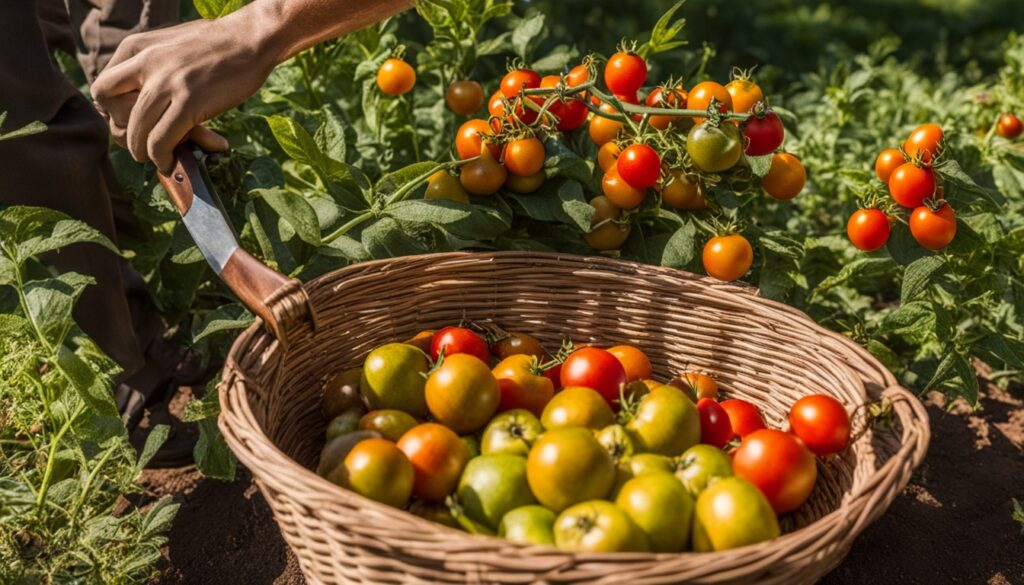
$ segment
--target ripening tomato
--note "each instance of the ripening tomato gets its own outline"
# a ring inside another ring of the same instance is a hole
[[[499,412],[514,409],[525,409],[539,417],[554,394],[554,388],[552,382],[544,376],[538,365],[537,358],[529,355],[519,354],[505,358],[495,366],[492,372],[499,384],[500,396]]]
[[[637,189],[646,189],[654,186],[660,177],[661,167],[661,159],[655,150],[646,144],[632,144],[624,149],[618,157],[616,166],[619,174],[626,183]]]
[[[504,118],[506,114],[504,103],[504,96],[499,88],[492,94],[488,100],[488,109],[489,115],[493,117]]]
[[[797,196],[802,190],[807,180],[806,170],[798,158],[788,153],[776,153],[772,158],[770,170],[766,176],[762,178],[762,186],[767,193],[776,200],[789,200]]]
[[[533,175],[523,176],[508,173],[504,184],[504,188],[515,193],[522,194],[528,194],[536,192],[545,183],[546,175],[542,169]]]
[[[462,165],[459,176],[461,185],[472,195],[483,196],[493,195],[503,186],[508,176],[508,171],[492,154],[489,148],[480,150],[480,158],[471,162]]]
[[[705,444],[698,444],[688,449],[679,457],[672,461],[674,468],[674,474],[689,492],[696,497],[714,480],[733,476],[732,460],[722,449]]]
[[[440,170],[429,177],[427,186],[424,195],[424,199],[431,200],[445,200],[458,201],[464,203],[470,203],[469,195],[455,176],[445,170]]]
[[[592,347],[584,347],[573,352],[564,362],[561,372],[561,383],[563,387],[580,386],[593,389],[601,395],[610,406],[617,408],[621,389],[627,381],[625,371],[618,359],[608,351]]]
[[[541,81],[541,76],[534,71],[527,69],[519,69],[508,72],[503,78],[500,84],[500,89],[505,98],[510,100],[516,98],[519,94],[521,90],[539,88]]]
[[[414,68],[401,59],[395,58],[389,58],[380,67],[376,76],[376,82],[381,91],[386,94],[396,96],[405,94],[412,89],[416,81],[416,73]]]
[[[425,415],[427,411],[424,395],[424,376],[429,368],[427,356],[414,346],[403,344],[393,343],[378,347],[369,353],[364,363],[359,389],[373,409],[388,408],[401,410],[417,417]]]
[[[484,141],[483,136],[489,136],[493,135],[492,127],[483,119],[472,119],[461,125],[456,136],[456,149],[460,158],[464,160],[475,157],[481,154]],[[487,147],[494,158],[500,157],[501,145],[487,140]]]
[[[676,477],[666,472],[653,472],[629,479],[622,487],[615,500],[615,504],[627,514],[648,537],[652,552],[679,552],[687,548],[690,537],[690,531],[685,529],[691,526],[694,503],[694,498]]]
[[[760,156],[770,154],[782,145],[785,132],[782,122],[774,112],[769,110],[760,115],[752,115],[741,125],[746,145],[745,154],[752,156]]]
[[[702,194],[699,185],[688,177],[682,170],[671,170],[668,174],[669,178],[655,187],[659,190],[663,204],[676,209],[695,210],[707,208],[707,201]]]
[[[875,169],[876,175],[882,182],[887,183],[894,171],[906,162],[902,153],[897,148],[890,148],[882,151],[875,160]]]
[[[566,83],[571,87],[575,87],[584,84],[589,80],[589,68],[583,63],[572,68],[566,75]]]
[[[597,146],[601,146],[615,139],[620,131],[624,126],[624,122],[618,121],[594,114],[591,117],[588,131],[592,140]],[[599,109],[604,112],[611,114],[616,113],[613,107],[607,104],[601,104]]]
[[[700,415],[701,443],[707,444],[720,448],[724,447],[732,438],[733,434],[728,413],[715,401],[709,398],[700,398],[696,404]]]
[[[646,552],[650,550],[650,544],[645,534],[621,508],[608,501],[593,499],[575,505],[565,510],[557,517],[554,527],[554,539],[557,547],[564,550],[591,553],[626,552]]]
[[[475,356],[486,364],[490,361],[489,348],[483,338],[471,330],[461,327],[453,327],[449,326],[441,329],[435,333],[430,346],[430,355],[432,360],[437,361],[443,348],[445,357],[455,354],[467,354]]]
[[[749,271],[753,261],[753,251],[749,241],[741,235],[736,233],[727,235],[713,237],[705,244],[702,254],[703,265],[708,275],[723,281],[733,281],[743,276]]]
[[[499,536],[513,543],[535,545],[555,545],[553,531],[556,518],[554,512],[538,505],[528,505],[511,510],[502,517],[498,530]]]
[[[634,346],[626,345],[617,345],[606,350],[613,355],[621,364],[625,370],[627,382],[651,378],[652,370],[650,359],[643,352]]]
[[[435,369],[425,381],[425,399],[430,412],[436,420],[458,433],[463,434],[474,432],[484,427],[497,411],[501,396],[498,383],[488,366],[476,357],[468,354],[453,354],[445,357],[440,366]]]
[[[679,377],[669,382],[669,384],[684,390],[693,395],[695,403],[700,398],[709,398],[715,400],[718,398],[718,386],[715,380],[706,374],[692,371],[680,375]]]
[[[472,114],[480,108],[484,99],[484,93],[482,87],[478,82],[471,80],[459,80],[451,83],[447,89],[445,95],[446,104],[450,110],[459,115],[467,116]]]
[[[687,106],[687,93],[683,88],[679,87],[670,89],[659,87],[653,90],[645,99],[645,105],[652,107],[657,107],[671,109],[685,109]],[[647,122],[653,127],[659,130],[664,130],[680,118],[676,116],[658,115],[651,115]]]
[[[846,448],[851,436],[851,421],[846,409],[839,401],[828,395],[818,394],[800,398],[791,408],[789,414],[790,432],[800,438],[811,452],[819,456],[827,456],[841,451]]]
[[[635,53],[617,52],[609,58],[604,71],[605,84],[613,94],[622,95],[628,95],[635,94],[643,85],[646,80],[648,72],[647,65],[644,59]]]
[[[330,442],[334,438],[351,432],[357,430],[359,421],[364,413],[364,409],[360,406],[344,412],[332,419],[328,424],[325,433],[326,437],[326,441]]]
[[[434,423],[423,423],[407,431],[397,442],[397,446],[406,456],[412,464],[414,472],[413,495],[418,498],[430,502],[441,502],[453,491],[463,470],[470,458],[469,450],[460,437],[447,427]]]
[[[733,80],[726,84],[725,88],[731,98],[731,107],[734,112],[743,113],[751,112],[756,104],[764,101],[764,96],[762,90],[759,86],[748,79],[740,78]]]
[[[860,209],[852,214],[847,225],[847,233],[850,240],[856,248],[863,251],[872,252],[879,249],[887,243],[891,230],[889,218],[885,213],[877,209]]]
[[[403,508],[411,496],[414,482],[414,469],[405,454],[393,443],[384,439],[370,438],[362,441],[355,445],[345,458],[342,465],[338,466],[328,479],[360,495],[397,508]]]
[[[341,464],[355,446],[366,439],[373,438],[381,438],[380,433],[373,431],[357,430],[333,438],[327,441],[321,451],[316,473],[339,486],[344,486],[346,470]]]
[[[528,355],[536,358],[541,361],[546,354],[542,345],[535,337],[522,333],[513,332],[505,334],[490,344],[489,349],[492,355],[496,358],[500,360],[516,355]]]
[[[621,217],[622,210],[607,197],[602,195],[591,200],[590,205],[595,209],[591,222],[591,231],[584,234],[584,238],[588,245],[599,251],[616,250],[625,242],[631,231],[631,224],[622,225],[616,221]]]
[[[814,455],[796,436],[775,429],[762,429],[747,435],[733,454],[733,466],[736,476],[749,481],[763,493],[777,515],[795,510],[808,498],[815,485],[817,473]]]
[[[527,478],[530,489],[540,503],[551,510],[559,512],[578,502],[607,497],[614,483],[615,475],[615,465],[611,456],[597,439],[591,430],[578,427],[567,427],[549,430],[543,434],[530,451],[527,460]]]
[[[765,421],[758,407],[752,403],[741,399],[730,399],[721,402],[720,405],[727,412],[733,432],[735,437],[743,438],[752,433],[758,430],[766,428]]]
[[[545,159],[545,147],[535,136],[511,141],[505,146],[503,163],[510,173],[521,176],[527,176],[534,175],[542,169]]]
[[[945,247],[954,239],[957,229],[955,213],[949,205],[944,203],[936,212],[926,206],[917,207],[910,216],[909,225],[912,236],[921,246],[929,250],[936,251]]]
[[[719,109],[723,113],[729,112],[733,108],[732,97],[728,90],[720,84],[713,81],[705,81],[698,84],[691,89],[687,97],[687,108],[697,110],[706,110],[710,105],[713,98],[720,103]],[[695,125],[699,125],[704,122],[707,118],[699,117],[694,117],[693,121]]]
[[[918,127],[911,134],[904,145],[904,150],[911,159],[919,158],[925,162],[929,162],[935,156],[940,152],[943,138],[943,132],[940,126],[933,123],[929,123]]]
[[[676,457],[699,442],[701,434],[700,415],[696,406],[684,392],[677,388],[667,385],[662,385],[652,390],[641,398],[631,418],[626,425],[637,451]]]
[[[929,167],[922,167],[912,163],[905,163],[896,169],[891,175],[888,183],[891,196],[899,205],[908,208],[914,208],[919,206],[934,194],[936,187],[936,181],[933,169]]]
[[[526,457],[533,445],[539,438],[545,430],[538,418],[528,410],[520,409],[513,409],[501,413],[494,417],[484,430],[480,442],[480,451],[484,454],[504,453]]]
[[[598,155],[598,164],[601,170],[606,172],[610,169],[615,166],[616,161],[620,153],[620,147],[614,142],[607,142],[599,148]]]
[[[1019,118],[1012,114],[1008,113],[1004,113],[999,118],[997,125],[997,133],[1001,136],[1008,139],[1013,139],[1021,135],[1024,130],[1024,126]]]
[[[403,411],[394,409],[380,409],[367,412],[358,422],[358,429],[378,432],[382,438],[396,442],[409,430],[419,424],[413,416]]]
[[[607,198],[618,207],[624,209],[632,209],[638,207],[644,200],[646,196],[646,189],[635,188],[626,182],[621,176],[617,166],[613,166],[606,171],[602,179],[602,191]]]
[[[723,124],[716,126],[706,123],[701,123],[694,126],[688,133],[686,144],[686,149],[695,166],[702,171],[710,173],[718,173],[730,169],[738,163],[742,155],[743,147],[743,142],[739,129],[731,124]]]
[[[326,381],[323,387],[322,404],[323,415],[328,419],[332,419],[355,407],[361,407],[362,403],[359,386],[362,375],[362,368],[354,368],[332,376]]]
[[[693,547],[696,552],[708,552],[735,548],[773,539],[779,536],[780,530],[777,519],[764,495],[748,481],[735,477],[728,477],[713,483],[699,495],[695,504],[692,537]]]
[[[599,430],[606,427],[614,422],[614,414],[606,401],[595,391],[589,388],[579,387],[567,387],[552,398],[545,407],[540,418],[544,428],[549,429],[568,427],[582,427],[594,430]]]
[[[497,530],[503,516],[510,511],[523,506],[534,505],[538,502],[531,493],[527,478],[526,458],[504,453],[496,453],[475,457],[468,463],[458,484],[457,493],[459,503],[468,517],[492,530]]]

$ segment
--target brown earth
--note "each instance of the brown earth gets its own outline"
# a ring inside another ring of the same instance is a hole
[[[939,394],[929,395],[927,402],[933,433],[929,454],[907,488],[886,513],[859,538],[842,564],[821,582],[831,585],[963,583],[997,585],[1024,584],[1024,526],[1012,519],[1012,497],[1024,502],[1024,389],[1017,387],[1011,394],[983,381],[981,408],[976,411],[954,404],[948,413]],[[202,478],[194,469],[148,471],[143,481],[150,496],[171,495],[182,504],[164,552],[167,562],[157,583],[164,585],[203,584],[235,585],[296,585],[304,583],[294,558],[284,545],[266,503],[243,468],[237,481],[226,483]]]

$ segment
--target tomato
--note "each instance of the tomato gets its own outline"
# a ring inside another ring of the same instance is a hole
[[[589,134],[592,140],[597,146],[601,146],[615,139],[620,131],[624,126],[624,122],[618,121],[594,114],[591,117],[589,127]],[[600,110],[609,113],[616,113],[613,107],[607,104],[601,104]]]
[[[423,423],[409,430],[397,441],[397,446],[406,456],[412,464],[414,473],[413,496],[429,502],[442,502],[452,492],[470,457],[468,448],[458,435],[445,426],[434,423]]]
[[[731,99],[731,107],[734,112],[743,113],[751,112],[756,104],[764,101],[764,96],[762,90],[759,86],[748,79],[741,78],[730,81],[725,87]]]
[[[376,77],[376,82],[381,91],[385,94],[395,96],[402,95],[410,91],[416,83],[416,73],[413,67],[401,59],[395,58],[390,58],[383,63],[378,70]]]
[[[436,332],[435,330],[422,330],[412,337],[406,340],[404,343],[415,346],[425,353],[429,355],[431,342]],[[458,186],[461,190],[461,185]]]
[[[696,497],[710,484],[718,479],[733,476],[732,461],[730,457],[719,448],[706,444],[700,444],[687,449],[675,462],[675,474],[678,479],[691,494]]]
[[[612,457],[598,441],[590,430],[577,427],[548,429],[534,445],[527,459],[527,477],[530,489],[540,503],[555,512],[559,512],[576,503],[607,497],[613,485],[615,476],[615,467]]]
[[[435,333],[430,346],[430,356],[433,361],[437,361],[441,355],[442,349],[446,357],[455,354],[468,354],[478,358],[485,363],[490,363],[490,354],[488,346],[482,337],[468,328],[448,326],[441,329]]]
[[[670,109],[685,109],[687,106],[687,92],[680,87],[674,88],[667,91],[661,87],[657,87],[645,98],[645,105],[652,107],[658,107]],[[659,130],[664,130],[675,121],[679,120],[678,116],[657,115],[653,115],[648,118],[649,125]]]
[[[929,198],[934,194],[936,187],[936,181],[933,170],[929,167],[920,167],[913,163],[905,163],[897,168],[891,175],[888,183],[891,196],[899,205],[908,208],[914,208],[920,206],[925,199]]]
[[[575,87],[586,83],[589,79],[589,67],[583,63],[572,68],[566,75],[566,83],[571,87]]]
[[[574,97],[570,97],[566,99],[553,102],[548,110],[558,118],[557,129],[564,132],[573,130],[581,126],[586,121],[589,111],[585,104],[581,99]],[[556,88],[561,83],[561,79],[557,76],[547,76],[542,79],[540,88]]]
[[[689,131],[686,144],[686,149],[695,166],[702,171],[710,173],[718,173],[729,169],[736,165],[742,156],[743,143],[740,133],[737,127],[731,124],[723,124],[719,126],[713,126],[707,123],[702,123],[695,126]]]
[[[488,100],[488,111],[490,116],[500,118],[504,118],[507,114],[505,110],[504,97],[500,89],[492,94]]]
[[[904,150],[911,159],[919,158],[926,162],[931,161],[932,157],[938,154],[941,148],[940,144],[943,139],[943,130],[936,124],[930,123],[920,126],[912,132],[904,145]]]
[[[700,398],[709,398],[715,400],[718,398],[718,386],[714,379],[704,373],[694,372],[686,372],[670,382],[669,385],[682,389],[692,396],[695,402]]]
[[[458,502],[467,516],[491,529],[496,530],[505,514],[517,508],[530,505],[534,505],[538,502],[531,493],[527,478],[527,463],[525,458],[519,456],[499,453],[482,455],[471,460],[467,465],[458,484],[457,491]]]
[[[496,358],[500,360],[516,355],[525,355],[532,356],[540,360],[544,358],[546,354],[541,344],[536,338],[524,333],[517,333],[514,332],[506,334],[490,344],[489,349],[492,355]]]
[[[581,552],[604,553],[611,552],[646,552],[650,550],[650,545],[645,534],[622,509],[610,502],[601,500],[592,500],[575,505],[563,511],[556,520],[554,528],[555,543],[559,549]]]
[[[602,171],[606,172],[615,167],[617,159],[620,153],[620,147],[614,142],[607,142],[599,148],[598,155],[598,164]]]
[[[459,80],[451,83],[447,89],[445,95],[446,104],[450,110],[459,115],[466,116],[470,115],[477,111],[482,105],[484,98],[484,93],[482,87],[478,82],[471,80]]]
[[[715,401],[709,398],[700,398],[696,404],[700,415],[701,443],[707,444],[720,448],[724,447],[732,438],[733,434],[729,417],[726,411]]]
[[[800,398],[791,408],[789,414],[790,431],[802,440],[811,452],[819,456],[827,456],[841,451],[846,448],[851,436],[851,421],[846,409],[839,401],[828,395],[819,394]]]
[[[632,209],[637,207],[642,203],[646,196],[646,190],[636,188],[628,184],[620,175],[617,167],[613,166],[606,171],[602,180],[602,190],[605,196],[614,204],[618,207],[624,209]]]
[[[504,359],[493,368],[492,373],[498,381],[500,392],[499,412],[514,409],[526,409],[539,417],[554,394],[554,387],[550,379],[544,376],[538,365],[537,357],[523,354],[518,354]]]
[[[618,249],[627,239],[631,230],[631,224],[622,225],[616,221],[621,217],[621,208],[617,207],[607,196],[597,196],[589,202],[595,209],[591,223],[591,231],[584,234],[584,238],[588,245],[597,250],[601,251]]]
[[[483,149],[480,154],[480,158],[462,166],[460,172],[460,181],[463,187],[471,194],[481,196],[492,195],[498,191],[506,181],[508,173],[505,167],[496,160],[489,149]]]
[[[649,358],[640,350],[633,346],[625,345],[617,345],[607,350],[618,360],[625,370],[627,382],[650,378],[652,374],[651,364]]]
[[[528,194],[536,192],[544,183],[546,179],[545,172],[542,170],[532,175],[522,176],[508,173],[504,184],[504,188],[515,193],[524,194]]]
[[[740,278],[749,271],[753,261],[753,251],[748,241],[742,235],[734,234],[713,237],[705,244],[702,254],[703,265],[708,275],[723,281],[732,281]]]
[[[457,529],[461,527],[452,514],[447,505],[441,504],[430,503],[419,501],[414,501],[409,507],[409,513],[433,522]]]
[[[434,199],[458,201],[464,203],[469,203],[470,199],[468,194],[459,181],[451,174],[448,171],[440,170],[430,176],[428,180],[428,184],[424,194],[424,199],[430,200]]]
[[[359,421],[363,414],[363,410],[361,406],[344,412],[333,419],[328,423],[325,433],[328,442],[334,438],[351,432],[357,430]]]
[[[728,90],[720,84],[712,81],[705,81],[698,84],[691,89],[687,97],[687,109],[707,110],[713,98],[720,103],[719,109],[723,114],[733,109],[732,97]],[[702,117],[694,117],[693,121],[695,125],[701,125],[706,119]]]
[[[541,76],[534,71],[527,69],[517,69],[506,74],[501,81],[500,85],[500,89],[505,98],[510,100],[516,98],[519,94],[521,90],[539,88],[541,81]]]
[[[1024,130],[1024,126],[1019,118],[1012,114],[1008,113],[1004,113],[999,117],[997,125],[997,133],[1001,136],[1008,139],[1013,139],[1021,135]]]
[[[779,536],[780,530],[777,519],[764,495],[751,483],[735,476],[717,481],[702,492],[695,503],[692,540],[694,551],[708,552],[735,548],[773,539]]]
[[[929,250],[936,251],[945,247],[954,239],[957,229],[955,213],[948,204],[943,204],[936,212],[926,206],[917,207],[910,216],[909,225],[912,236],[921,246]]]
[[[700,441],[701,432],[699,412],[695,404],[680,390],[671,386],[663,385],[651,391],[641,398],[626,426],[632,438],[637,451],[672,456],[679,455]]]
[[[371,438],[381,438],[381,434],[373,431],[360,431],[356,430],[333,438],[327,441],[322,449],[316,471],[318,475],[322,476],[339,485],[343,478],[345,472],[336,470],[354,447],[363,440]]]
[[[456,136],[456,149],[460,159],[464,160],[475,157],[481,154],[484,142],[482,136],[490,136],[494,133],[492,128],[487,121],[480,119],[471,119],[461,125]],[[501,153],[501,145],[488,141],[487,146],[493,157],[498,158]]]
[[[497,410],[500,399],[499,385],[486,364],[472,355],[459,353],[445,357],[441,365],[434,370],[426,380],[425,391],[426,402],[430,412],[436,420],[460,434],[475,432],[485,426]]]
[[[789,200],[797,196],[802,190],[807,180],[806,169],[798,158],[788,153],[777,153],[773,156],[768,174],[762,178],[762,186],[767,193],[776,200]]]
[[[480,449],[483,454],[504,453],[523,456],[527,456],[533,444],[538,440],[544,429],[537,417],[529,411],[522,409],[513,409],[497,415],[487,426],[482,436]]]
[[[777,515],[795,510],[809,497],[815,485],[817,474],[814,455],[797,437],[782,431],[771,429],[762,429],[745,436],[733,455],[733,468],[736,476],[748,480],[764,494]]]
[[[414,479],[414,469],[406,455],[393,443],[384,439],[370,438],[363,440],[354,446],[345,458],[342,464],[335,468],[328,479],[364,497],[398,508],[404,507],[412,494]]]
[[[503,516],[498,529],[498,535],[514,543],[521,544],[544,545],[554,545],[553,529],[556,518],[554,512],[538,505],[528,505],[511,510]]]
[[[758,430],[766,428],[764,419],[759,409],[753,403],[739,399],[731,399],[720,402],[720,404],[727,413],[733,430],[734,436],[742,438]]]
[[[406,432],[419,424],[415,418],[404,411],[392,409],[378,409],[366,413],[358,422],[358,429],[363,430],[377,431],[385,439],[397,442]]]
[[[528,176],[536,174],[542,169],[545,159],[545,152],[544,145],[535,136],[511,141],[506,145],[504,153],[504,163],[509,172],[521,176]]]
[[[871,252],[879,249],[886,244],[889,238],[891,229],[889,218],[885,213],[877,209],[860,209],[852,214],[847,224],[847,233],[850,240],[857,249],[864,251]]]
[[[636,450],[631,437],[627,430],[622,425],[614,424],[605,427],[595,433],[596,438],[612,457],[613,461],[617,464],[621,459],[631,457]]]
[[[669,179],[656,187],[659,191],[664,204],[675,209],[695,210],[707,208],[707,201],[701,193],[698,184],[690,179],[680,170],[670,170]]]
[[[626,482],[615,499],[615,504],[624,511],[647,536],[651,552],[680,552],[687,548],[690,538],[690,529],[694,506],[694,498],[672,474],[664,472],[655,472],[636,477]]]
[[[362,407],[362,398],[360,394],[359,385],[362,374],[362,368],[354,368],[332,376],[325,382],[323,389],[322,404],[323,415],[328,419],[332,419],[358,405]]]
[[[672,459],[662,455],[646,453],[636,453],[630,456],[621,458],[616,465],[616,480],[611,495],[612,499],[617,497],[622,488],[630,479],[651,473],[674,473],[674,467]]]
[[[592,347],[584,347],[571,353],[563,364],[561,372],[561,385],[566,388],[573,386],[580,386],[593,389],[604,398],[609,405],[616,408],[620,395],[620,391],[627,381],[625,371],[618,359],[608,351]]]
[[[883,183],[888,183],[890,178],[894,171],[906,162],[902,153],[897,148],[890,148],[882,151],[875,160],[875,169],[876,175]]]
[[[742,125],[742,130],[746,145],[745,154],[752,156],[760,156],[770,154],[782,145],[785,133],[784,127],[778,116],[773,111],[768,111],[762,115],[751,115]]]
[[[424,393],[425,381],[424,377],[429,368],[427,357],[418,349],[410,345],[393,343],[380,346],[369,353],[365,361],[360,385],[360,389],[370,406],[375,409],[384,408],[398,409],[417,417],[423,417],[428,412]]]
[[[628,95],[636,93],[645,82],[648,72],[647,65],[644,59],[635,53],[617,52],[609,58],[604,71],[605,84],[612,93],[617,94]]]
[[[616,167],[620,176],[631,186],[637,189],[646,189],[654,186],[660,177],[661,167],[661,159],[655,150],[646,144],[632,144],[623,150],[617,159]]]
[[[600,394],[590,388],[580,387],[567,387],[559,392],[548,402],[541,415],[541,423],[548,430],[556,428],[571,427],[582,427],[596,430],[601,429],[613,423],[614,419],[614,414],[608,404]]]

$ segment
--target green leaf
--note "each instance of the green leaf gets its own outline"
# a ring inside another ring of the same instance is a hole
[[[823,279],[813,291],[813,295],[821,295],[835,287],[845,285],[853,279],[862,278],[869,278],[873,275],[882,273],[890,267],[890,262],[888,258],[861,257],[843,266],[839,273]]]
[[[118,248],[106,237],[96,230],[84,223],[73,219],[61,212],[39,207],[13,206],[0,211],[0,233],[4,234],[4,242],[13,242],[17,255],[13,260],[20,266],[29,258],[76,243],[89,242],[97,244],[119,254]]]
[[[362,243],[346,235],[342,235],[319,248],[318,252],[326,256],[341,257],[353,262],[361,262],[370,260],[371,257]]]
[[[682,226],[675,231],[669,239],[662,253],[661,265],[680,269],[685,267],[693,260],[695,251],[696,228],[692,222],[685,222]]]
[[[344,181],[348,176],[348,169],[344,162],[332,158],[323,152],[312,136],[292,118],[282,115],[265,116],[268,125],[274,137],[283,150],[295,161],[308,165],[326,182],[331,181]]]
[[[946,186],[945,198],[955,203],[960,202],[970,202],[979,198],[983,199],[992,206],[997,207],[1003,205],[1006,201],[1004,197],[980,186],[968,175],[962,170],[957,161],[952,158],[948,158],[934,167],[935,171],[943,180]]]
[[[1010,369],[1024,370],[1024,342],[1019,341],[1005,336],[998,333],[990,333],[981,339],[978,345],[982,350],[987,352],[997,360],[1004,362]],[[998,366],[998,363],[986,359],[992,366]]]
[[[113,398],[113,379],[95,373],[86,362],[74,352],[67,348],[62,346],[59,351],[57,365],[63,375],[69,382],[83,400],[95,414],[114,417],[118,415],[117,408]]]
[[[754,175],[762,178],[766,176],[770,170],[773,157],[773,155],[765,155],[763,156],[747,156],[746,158]]]
[[[200,321],[193,326],[192,333],[192,342],[196,343],[212,335],[227,331],[235,331],[248,327],[254,320],[254,316],[241,303],[231,303],[220,307],[204,316]]]
[[[673,21],[674,15],[686,0],[680,0],[665,12],[659,19],[652,30],[650,38],[639,50],[639,54],[645,58],[655,54],[672,50],[686,44],[686,40],[675,40],[682,31],[686,22],[683,18]]]
[[[3,141],[28,136],[44,132],[47,130],[46,124],[36,121],[25,126],[7,133],[0,133],[0,141]],[[3,121],[3,118],[0,118],[0,125]]]
[[[887,250],[894,261],[898,264],[906,266],[921,258],[932,255],[932,253],[920,246],[912,236],[908,228],[902,225],[898,224],[893,226],[890,238],[886,246]],[[958,233],[956,238],[960,238],[962,234]]]
[[[929,390],[936,390],[950,378],[956,375],[956,360],[960,358],[958,354],[950,348],[938,364],[930,380],[924,385],[924,389]]]
[[[251,162],[243,178],[243,188],[247,193],[255,189],[282,188],[285,186],[285,178],[280,164],[276,161],[268,157],[258,157]]]
[[[363,231],[361,236],[363,244],[373,258],[385,258],[426,253],[428,249],[419,241],[408,233],[399,222],[390,217],[385,217],[371,225]]]
[[[321,237],[319,222],[315,211],[311,204],[300,195],[281,189],[257,189],[251,192],[255,197],[260,197],[292,227],[297,235],[305,242],[315,246],[320,245]]]
[[[918,301],[903,304],[895,311],[888,313],[882,321],[882,329],[892,334],[901,336],[912,342],[922,343],[934,336],[934,331],[936,323],[936,316],[931,304]]]
[[[385,175],[378,181],[375,187],[376,198],[385,200],[401,188],[414,181],[419,182],[424,180],[430,176],[434,171],[438,170],[439,164],[430,160],[412,164]]]
[[[558,139],[552,136],[545,141],[546,158],[544,167],[547,171],[548,176],[556,175],[577,181],[585,185],[592,183],[593,175],[590,165],[574,151],[567,147],[563,140]]]
[[[517,55],[526,62],[530,62],[530,46],[535,39],[539,38],[544,30],[545,20],[545,15],[540,12],[536,12],[531,16],[521,21],[512,33],[511,43]]]
[[[314,140],[320,151],[330,158],[337,161],[344,162],[346,159],[347,148],[346,143],[346,134],[345,127],[341,120],[329,110],[325,109],[323,113],[324,120],[318,128],[314,135]]]
[[[205,19],[214,19],[219,18],[237,10],[246,4],[248,0],[193,0],[193,4],[200,15]]]
[[[16,521],[25,517],[35,506],[35,493],[24,483],[11,477],[0,477],[0,521],[5,522]]]
[[[955,354],[954,367],[957,373],[957,377],[952,383],[946,385],[952,390],[954,395],[962,398],[972,407],[978,406],[979,384],[977,376],[974,368],[969,359],[964,356],[959,354]]]
[[[141,473],[144,468],[165,442],[169,436],[170,430],[170,426],[165,424],[159,424],[152,428],[147,437],[144,446],[137,459],[136,464],[136,474]]]
[[[906,267],[901,290],[901,303],[908,303],[925,290],[939,271],[945,267],[946,259],[940,256],[926,256],[913,262]]]
[[[77,300],[87,286],[95,283],[94,278],[71,272],[62,274],[57,277],[26,283],[24,291],[28,314],[36,329],[51,347],[56,347],[62,344],[65,338],[74,326],[72,311]]]
[[[473,205],[450,200],[409,200],[396,203],[386,209],[386,215],[406,224],[427,223],[461,238],[480,240],[492,240],[509,228],[509,222],[493,214],[488,214]]]
[[[199,436],[193,453],[197,468],[207,477],[225,481],[234,481],[237,464],[237,460],[226,443],[217,425],[216,418],[208,418],[198,422]]]

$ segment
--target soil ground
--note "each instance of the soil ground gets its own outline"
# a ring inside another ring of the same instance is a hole
[[[974,412],[955,404],[948,412],[938,394],[929,395],[927,402],[933,432],[929,455],[908,486],[887,512],[858,539],[844,562],[821,582],[829,585],[969,583],[995,585],[1024,584],[1024,526],[1012,519],[1012,497],[1024,502],[1024,389],[1017,387],[1011,394],[983,381],[981,408]],[[150,497],[169,495],[182,504],[164,552],[166,561],[157,583],[161,585],[205,584],[234,585],[299,585],[305,583],[294,558],[286,548],[265,501],[243,467],[236,482],[226,483],[202,478],[193,468],[149,471],[143,480]]]

